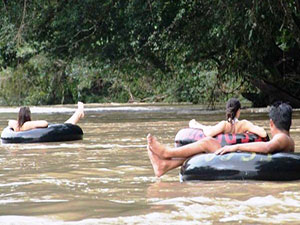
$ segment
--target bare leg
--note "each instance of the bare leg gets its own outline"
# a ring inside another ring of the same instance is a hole
[[[154,171],[155,176],[159,177],[163,175],[167,172],[182,165],[185,160],[186,159],[161,159],[154,153],[148,148],[147,147],[149,157]]]
[[[77,123],[80,119],[84,117],[84,104],[82,102],[78,102],[78,107],[74,114],[66,121],[64,122],[66,123],[77,124]]]
[[[162,144],[158,142],[156,138],[149,134],[147,138],[149,149],[157,155],[162,159],[179,158],[187,158],[192,156],[196,154],[203,153],[214,152],[221,147],[217,140],[213,138],[209,137],[207,137],[198,141],[181,147],[173,148],[169,148]]]

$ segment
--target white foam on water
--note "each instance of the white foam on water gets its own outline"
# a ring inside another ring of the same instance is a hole
[[[59,225],[64,223],[62,221],[58,221],[46,218],[35,217],[23,216],[0,216],[0,224],[3,225],[44,225],[55,224]]]

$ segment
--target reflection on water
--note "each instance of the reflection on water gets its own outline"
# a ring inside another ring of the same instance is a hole
[[[146,136],[149,132],[158,136],[160,141],[173,145],[173,140],[177,131],[181,128],[186,127],[190,119],[195,118],[207,124],[212,124],[224,117],[222,111],[211,112],[202,110],[194,106],[160,106],[152,107],[142,106],[113,110],[101,110],[101,107],[92,105],[87,107],[86,117],[79,124],[84,132],[84,140],[64,143],[51,143],[16,145],[2,145],[0,152],[0,224],[154,224],[216,224],[299,224],[300,212],[300,200],[299,181],[293,182],[263,182],[249,181],[245,182],[229,181],[186,183],[179,183],[178,170],[171,171],[160,179],[155,179],[146,151]],[[50,109],[51,114],[39,113],[49,111],[37,108],[38,114],[33,114],[34,119],[46,119],[50,122],[64,122],[73,111],[55,107]],[[252,120],[257,124],[263,126],[268,130],[267,113],[264,111],[260,113],[243,113],[242,117]],[[296,149],[300,150],[300,114],[296,111],[291,133],[296,142]],[[16,112],[7,108],[5,112],[0,114],[0,121],[1,129],[5,127],[8,119],[16,117]]]

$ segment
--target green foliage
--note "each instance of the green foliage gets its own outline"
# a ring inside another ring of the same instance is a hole
[[[95,0],[77,1],[55,1],[29,0],[19,1],[0,1],[0,87],[0,98],[7,104],[44,104],[71,103],[80,100],[87,102],[128,101],[183,101],[199,103],[222,101],[232,96],[260,96],[267,99],[263,104],[283,96],[287,99],[291,98],[296,106],[299,102],[300,60],[299,52],[300,36],[300,7],[298,2],[290,0],[260,1],[217,0],[205,1],[182,0],[178,1],[143,1],[139,0],[125,1],[99,1]],[[252,97],[253,102],[259,99]]]

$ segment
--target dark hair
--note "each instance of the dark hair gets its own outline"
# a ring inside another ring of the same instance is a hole
[[[277,128],[281,130],[284,130],[289,131],[291,125],[292,119],[292,107],[287,103],[283,103],[285,102],[278,101],[273,104],[270,109],[269,116],[272,120]]]
[[[31,112],[29,108],[30,107],[21,107],[19,111],[18,118],[18,124],[19,128],[21,128],[25,122],[30,121],[31,121]]]
[[[233,123],[233,121],[236,116],[237,111],[241,108],[241,105],[239,100],[235,98],[230,98],[232,99],[229,99],[226,105],[226,118],[228,122]]]

